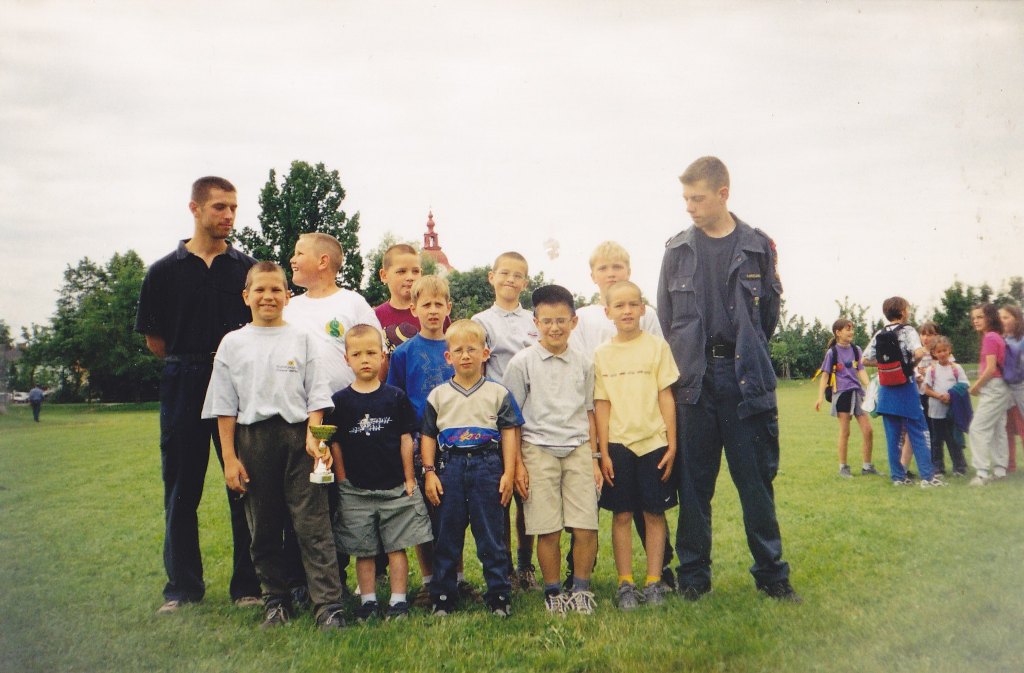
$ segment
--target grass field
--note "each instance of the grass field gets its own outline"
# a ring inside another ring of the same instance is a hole
[[[208,589],[206,601],[166,618],[153,614],[161,602],[162,490],[159,474],[158,418],[154,407],[44,406],[42,424],[33,424],[28,407],[13,407],[0,420],[0,671],[186,671],[579,671],[1024,671],[1024,474],[983,489],[970,488],[961,480],[944,489],[894,489],[885,478],[859,477],[843,481],[836,477],[835,420],[813,412],[814,389],[807,383],[787,383],[780,390],[783,465],[775,484],[785,549],[803,605],[780,604],[758,596],[747,570],[750,564],[736,497],[724,465],[715,503],[715,592],[696,604],[674,599],[665,607],[621,615],[611,605],[614,580],[608,519],[602,521],[601,551],[595,583],[600,605],[595,617],[549,618],[538,594],[516,595],[512,619],[501,622],[475,609],[442,621],[420,614],[403,623],[355,626],[334,634],[319,634],[306,614],[287,627],[267,633],[257,630],[260,611],[235,609],[227,597],[230,550],[226,503],[216,459],[212,459],[200,520]],[[885,468],[883,432],[876,420],[876,464]],[[466,561],[469,578],[480,584],[479,565]],[[852,440],[851,457],[859,455],[859,442]]]

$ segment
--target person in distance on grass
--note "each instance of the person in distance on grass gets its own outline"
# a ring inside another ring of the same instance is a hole
[[[354,381],[355,375],[346,362],[344,336],[347,330],[359,323],[379,327],[376,314],[363,297],[354,291],[338,287],[337,276],[344,263],[344,251],[339,241],[329,234],[314,232],[300,235],[290,260],[293,284],[307,291],[292,298],[284,308],[283,318],[290,324],[310,334],[324,347],[324,357],[319,365],[325,369],[330,391],[335,392],[344,389]],[[286,535],[286,553],[288,557],[288,573],[293,595],[300,603],[308,602],[300,555],[290,523]],[[340,554],[338,561],[343,587],[345,583],[349,557]],[[336,509],[336,497],[330,497],[332,519]]]
[[[1006,353],[1006,344],[1001,335],[1003,329],[997,308],[990,302],[973,307],[970,313],[971,322],[980,339],[979,371],[977,379],[969,388],[970,395],[979,397],[969,431],[972,460],[976,475],[969,484],[973,486],[985,486],[993,480],[1005,479],[1008,459],[1008,446],[1005,427],[1007,410],[1013,403],[1010,390],[1001,375]]]
[[[382,328],[385,332],[385,342],[388,358],[397,347],[417,334],[420,329],[420,320],[412,311],[412,286],[422,275],[420,256],[414,247],[405,243],[398,243],[387,248],[383,254],[381,268],[379,274],[380,280],[388,287],[390,299],[373,308]],[[447,316],[441,329],[446,330],[452,321]],[[388,364],[387,359],[381,376],[386,380],[386,372]]]
[[[356,610],[356,619],[365,621],[379,615],[380,610],[375,592],[375,558],[381,553],[386,553],[390,568],[391,594],[386,616],[389,620],[407,617],[409,609],[407,598],[408,564],[405,548],[430,542],[433,538],[424,500],[417,487],[413,469],[413,434],[417,425],[416,415],[405,393],[399,389],[379,382],[379,372],[384,360],[382,335],[376,326],[361,324],[348,329],[345,335],[346,361],[357,377],[351,385],[333,395],[334,412],[328,415],[328,423],[338,427],[331,444],[340,507],[334,524],[335,542],[343,554],[357,556],[356,568],[361,604]]]
[[[841,317],[832,326],[833,337],[828,344],[825,357],[820,368],[821,377],[815,411],[819,411],[825,399],[825,389],[832,385],[831,415],[838,417],[840,428],[838,444],[839,464],[839,477],[852,478],[851,470],[847,462],[851,418],[856,418],[862,434],[862,475],[879,475],[872,462],[873,434],[869,416],[860,406],[869,382],[863,363],[860,350],[853,344],[854,328],[852,321]]]
[[[967,465],[962,444],[960,440],[961,435],[957,432],[953,415],[950,411],[952,395],[950,391],[958,384],[969,385],[969,381],[963,368],[953,360],[952,345],[948,338],[940,336],[934,340],[932,354],[933,362],[924,374],[925,393],[928,398],[928,415],[931,420],[931,459],[937,471],[944,466],[943,443],[949,452],[954,476],[961,477],[966,475]]]
[[[536,289],[532,295],[535,324],[540,333],[540,341],[516,353],[505,370],[503,380],[523,413],[521,453],[529,477],[525,502],[526,534],[538,535],[537,552],[543,577],[546,609],[554,614],[573,611],[591,615],[597,605],[589,584],[597,550],[598,512],[597,494],[604,480],[596,455],[596,429],[593,408],[594,375],[591,359],[567,344],[576,323],[573,295],[564,287],[551,285]],[[560,539],[563,528],[572,528],[575,536],[573,552],[575,570],[571,593],[562,594],[559,585]]]
[[[894,385],[879,385],[876,410],[882,417],[886,436],[891,479],[896,486],[913,484],[900,460],[903,431],[907,433],[921,476],[921,487],[944,486],[944,482],[935,473],[931,458],[931,451],[926,439],[927,429],[916,383],[912,371],[905,383]],[[924,356],[925,350],[917,331],[907,325],[909,304],[906,299],[897,296],[886,299],[883,303],[883,313],[889,324],[872,336],[871,340],[863,355],[866,366],[877,366],[877,343],[881,334],[895,331],[904,362],[917,362]]]
[[[775,377],[768,344],[778,322],[782,289],[775,245],[770,237],[740,220],[728,210],[730,186],[728,169],[720,159],[708,156],[697,159],[680,176],[686,208],[694,224],[667,241],[658,288],[659,319],[682,375],[675,388],[680,455],[679,522],[677,527],[678,589],[685,599],[694,600],[711,591],[711,507],[724,450],[730,474],[741,501],[746,538],[755,563],[750,571],[759,590],[773,599],[800,601],[789,581],[789,564],[783,561],[781,534],[776,514],[773,483],[779,466],[779,435]]]
[[[1015,437],[1021,437],[1024,441],[1024,415],[1022,411],[1024,407],[1024,382],[1008,383],[1012,403],[1008,412],[1006,425],[1008,454],[1007,467],[1007,473],[1016,472],[1016,462],[1015,458],[1016,446]],[[999,315],[1003,328],[1003,336],[1007,346],[1007,356],[1012,356],[1011,346],[1014,350],[1019,350],[1024,339],[1024,316],[1019,306],[1010,304],[999,307]]]
[[[459,320],[452,324],[445,336],[447,347],[445,358],[455,370],[454,376],[430,392],[423,415],[421,446],[426,496],[438,511],[433,580],[430,587],[434,615],[448,615],[458,606],[457,566],[462,556],[466,527],[471,527],[487,587],[484,599],[492,614],[506,618],[511,611],[507,548],[505,542],[505,509],[511,499],[518,456],[517,429],[524,422],[514,399],[505,387],[482,376],[483,363],[489,355],[483,328],[471,320]]]
[[[165,515],[164,562],[167,578],[159,614],[173,613],[183,604],[202,600],[205,593],[197,514],[206,476],[212,438],[218,460],[224,465],[215,421],[201,419],[201,408],[213,367],[213,353],[225,334],[251,321],[251,314],[241,296],[247,273],[255,261],[226,242],[233,228],[237,206],[236,188],[224,178],[209,176],[194,181],[189,208],[195,221],[192,238],[181,241],[175,251],[155,262],[147,271],[140,293],[135,330],[144,334],[148,350],[165,361],[160,384],[160,443]],[[260,585],[250,555],[250,536],[242,502],[227,490],[234,547],[229,594],[238,606],[260,605]]]
[[[445,357],[447,346],[444,336],[445,325],[451,310],[449,287],[446,279],[430,274],[419,278],[411,285],[412,315],[418,321],[419,331],[409,339],[396,347],[391,355],[386,384],[404,390],[417,414],[417,429],[421,425],[428,394],[454,374],[454,370]],[[416,553],[421,573],[422,585],[413,600],[414,607],[430,607],[430,585],[434,578],[433,544],[428,542],[417,546]],[[422,466],[419,431],[413,435],[414,443],[414,471],[421,475]],[[437,536],[436,514],[432,506],[427,507]],[[421,492],[425,493],[423,476],[419,476]]]
[[[308,480],[318,452],[318,441],[308,432],[308,426],[321,424],[324,412],[333,409],[321,347],[312,335],[285,322],[282,315],[289,298],[284,271],[274,262],[259,262],[248,272],[243,296],[252,313],[252,323],[225,336],[218,348],[202,414],[203,418],[216,418],[223,449],[225,480],[229,489],[246,495],[243,501],[252,537],[252,557],[263,588],[265,603],[264,629],[288,623],[292,613],[292,596],[285,576],[283,534],[286,519],[290,515],[300,549],[317,625],[325,630],[343,627],[342,590],[333,540],[326,491]]]
[[[521,350],[537,342],[538,332],[532,314],[521,306],[520,297],[528,282],[528,263],[520,253],[510,251],[500,254],[496,259],[487,278],[495,293],[495,303],[489,308],[472,316],[472,320],[480,324],[485,330],[490,354],[485,366],[486,377],[503,384],[503,376],[512,357]],[[532,562],[534,542],[533,536],[526,533],[526,526],[523,501],[519,491],[528,487],[525,482],[518,485],[514,497],[516,508],[515,528],[517,537],[517,557],[514,572],[510,561],[510,570],[513,574],[513,585],[515,589],[530,590],[539,588],[535,577],[536,570]],[[506,542],[511,552],[511,521],[509,515],[510,510],[506,510],[508,537]],[[520,464],[518,472],[522,479],[528,479],[526,470]]]
[[[616,336],[598,347],[594,356],[595,383],[594,400],[599,451],[604,482],[600,498],[600,506],[613,512],[612,544],[618,576],[617,602],[621,610],[635,609],[641,602],[660,606],[671,589],[661,580],[666,532],[665,512],[677,504],[675,484],[671,478],[676,454],[676,429],[674,400],[670,386],[678,380],[679,373],[667,342],[642,330],[640,324],[645,307],[640,288],[629,281],[618,281],[608,288],[606,312],[615,325]],[[643,512],[647,532],[645,546],[647,557],[646,582],[642,593],[637,590],[632,573],[632,517],[638,510]]]

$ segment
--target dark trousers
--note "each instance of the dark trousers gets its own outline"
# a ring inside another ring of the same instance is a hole
[[[223,467],[220,441],[215,420],[201,420],[201,412],[213,364],[197,362],[166,362],[160,384],[160,440],[165,516],[164,563],[168,579],[163,592],[166,600],[200,601],[205,593],[202,561],[200,553],[197,512],[205,482],[212,438],[218,459]],[[233,538],[233,568],[229,591],[232,599],[260,595],[260,588],[249,552],[250,538],[242,502],[224,486],[228,497]]]
[[[342,593],[327,498],[328,487],[310,483],[309,474],[314,464],[305,450],[306,422],[290,424],[277,416],[248,426],[238,425],[236,432],[237,453],[249,476],[246,495],[243,500],[252,538],[252,558],[269,604],[276,601],[290,604],[291,598],[283,539],[285,525],[290,515],[300,550],[311,600],[318,617],[325,609],[340,606]]]
[[[698,403],[677,405],[679,492],[680,505],[676,544],[679,561],[678,583],[682,586],[711,585],[712,512],[711,504],[721,463],[723,446],[731,477],[739,494],[748,546],[755,561],[750,570],[759,588],[788,578],[789,566],[782,559],[781,536],[776,516],[773,486],[779,463],[778,419],[776,409],[740,419],[737,408],[742,400],[732,358],[709,358]]]
[[[963,449],[961,433],[957,433],[954,421],[950,414],[945,418],[937,418],[929,419],[931,424],[931,457],[934,469],[938,472],[945,472],[943,445],[944,443],[950,456],[954,471],[962,474],[967,472],[967,464]]]
[[[293,589],[301,587],[306,587],[307,583],[305,572],[302,563],[301,551],[296,536],[295,528],[289,515],[286,522],[284,533],[284,551],[286,558],[286,580],[289,587]],[[339,551],[336,556],[339,569],[339,577],[343,588],[347,581],[347,571],[350,561],[350,556]],[[328,493],[328,499],[331,521],[335,520],[338,510],[338,500],[337,489],[333,486],[324,486]],[[385,569],[387,562],[387,554],[384,555]]]
[[[31,401],[30,403],[31,405],[33,416],[35,422],[39,422],[39,418],[41,410],[41,406],[42,402]]]
[[[492,599],[510,594],[508,552],[505,541],[505,508],[501,505],[498,487],[503,470],[502,455],[496,450],[473,455],[446,454],[444,466],[437,474],[444,492],[438,510],[438,520],[434,550],[434,573],[430,591],[435,600],[442,596],[457,597],[457,566],[462,557],[467,524],[472,531],[487,588],[486,599]]]

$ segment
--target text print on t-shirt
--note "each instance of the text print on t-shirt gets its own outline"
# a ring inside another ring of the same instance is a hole
[[[350,429],[349,434],[355,434],[364,433],[369,436],[374,432],[379,432],[381,429],[392,421],[392,417],[371,418],[369,414],[365,414],[356,426]]]

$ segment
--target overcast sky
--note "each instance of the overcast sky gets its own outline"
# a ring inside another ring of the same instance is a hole
[[[272,167],[284,173],[293,159],[324,163],[341,173],[347,213],[361,212],[363,249],[372,248],[385,232],[419,240],[432,207],[442,245],[456,269],[486,264],[501,250],[518,249],[545,275],[589,296],[588,253],[601,239],[619,239],[633,254],[634,277],[653,300],[664,240],[688,225],[677,177],[691,160],[707,153],[721,157],[732,171],[731,211],[776,238],[788,309],[806,317],[836,318],[834,300],[846,295],[880,313],[881,299],[898,293],[927,310],[955,277],[972,284],[1001,282],[1022,269],[1024,2],[689,3],[677,2],[310,2],[7,2],[0,7],[0,316],[15,328],[50,318],[63,270],[86,255],[99,262],[132,248],[151,264],[192,231],[187,190],[198,175],[223,174],[239,188],[238,225],[257,225],[257,195]],[[561,241],[561,257],[548,261],[542,245],[549,237]]]

